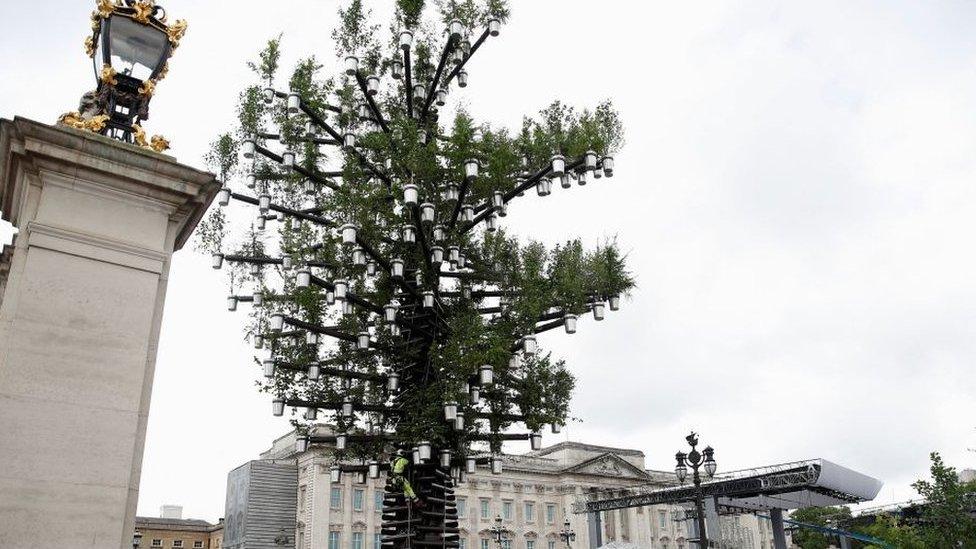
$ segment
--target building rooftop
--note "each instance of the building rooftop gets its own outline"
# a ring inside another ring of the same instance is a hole
[[[212,524],[207,521],[199,519],[180,519],[153,517],[143,517],[137,516],[135,520],[136,528],[147,529],[161,529],[191,531],[208,532],[223,527],[223,523]]]

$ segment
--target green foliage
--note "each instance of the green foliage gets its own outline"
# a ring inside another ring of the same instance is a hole
[[[851,518],[851,513],[849,507],[811,507],[794,511],[789,517],[793,521],[821,526],[835,526],[838,521]],[[803,549],[827,549],[831,544],[833,537],[813,530],[800,528],[793,534],[793,542]]]
[[[976,547],[976,521],[973,517],[973,511],[976,507],[976,483],[961,483],[954,467],[945,465],[939,453],[931,453],[930,480],[919,480],[911,485],[926,501],[919,530],[922,538],[929,547],[957,547],[972,548]]]
[[[319,222],[277,213],[264,231],[257,220],[234,244],[223,243],[223,217],[205,220],[209,249],[264,260],[287,256],[329,285],[347,280],[350,292],[373,305],[346,312],[330,304],[329,287],[297,288],[295,273],[267,264],[256,273],[238,261],[229,266],[232,289],[262,293],[264,305],[252,308],[248,334],[268,336],[267,348],[279,361],[299,367],[280,370],[259,385],[265,393],[314,402],[384,403],[389,399],[400,414],[359,413],[355,422],[341,417],[331,418],[342,431],[394,432],[398,441],[430,440],[437,446],[465,452],[472,441],[486,439],[491,450],[500,449],[498,434],[520,423],[531,430],[566,422],[575,381],[562,360],[520,352],[520,341],[546,326],[553,328],[567,314],[583,315],[597,302],[627,293],[635,284],[615,240],[585,250],[580,240],[570,240],[551,249],[536,241],[522,242],[500,230],[493,232],[461,220],[451,224],[457,206],[444,196],[445,185],[464,183],[464,204],[489,207],[495,193],[515,196],[516,185],[550,164],[553,154],[562,153],[572,162],[590,150],[609,155],[622,143],[622,126],[611,102],[580,112],[557,101],[534,117],[526,117],[519,133],[477,122],[462,108],[451,119],[405,113],[403,80],[373,96],[391,132],[383,132],[373,123],[357,81],[351,78],[323,79],[319,61],[312,55],[299,61],[286,82],[336,133],[354,132],[357,152],[320,145],[334,133],[306,134],[307,115],[288,112],[283,101],[264,102],[262,82],[243,90],[238,107],[240,124],[234,136],[221,136],[221,155],[235,149],[242,138],[253,139],[270,150],[295,152],[300,169],[330,183],[315,182],[258,154],[235,171],[255,176],[251,196],[267,195],[275,205],[318,217]],[[344,2],[334,35],[339,56],[358,55],[363,74],[378,74],[402,54],[393,35],[389,51],[379,48],[378,29],[361,0]],[[466,268],[449,269],[430,265],[431,226],[421,228],[427,247],[401,241],[401,227],[418,223],[411,209],[400,203],[405,184],[417,184],[421,201],[433,203],[437,220],[447,226],[443,249],[456,246],[465,257]],[[400,27],[417,29],[411,54],[414,83],[432,81],[445,36],[423,29],[423,1],[399,0],[393,31]],[[406,283],[393,279],[383,264],[374,276],[352,261],[353,247],[342,245],[336,226],[354,223],[359,237],[385,262],[397,257],[406,264]],[[442,16],[458,17],[469,27],[491,18],[507,19],[509,5],[503,1],[438,1]],[[343,335],[316,347],[301,337],[269,335],[268,324],[274,312]],[[391,397],[380,383],[329,375],[315,382],[301,372],[313,363],[372,377],[399,371],[409,389]],[[277,76],[281,36],[271,40],[252,65],[261,80],[271,82]],[[482,419],[456,432],[443,422],[442,405],[451,400]],[[469,404],[469,388],[483,366],[491,366],[497,384],[481,388],[485,408]],[[377,318],[378,308],[396,301],[408,314],[400,327],[410,335],[395,335],[393,327]],[[356,349],[349,336],[368,330],[374,345],[368,352]],[[432,311],[421,307],[418,295],[428,289],[439,295]],[[463,165],[471,158],[480,161],[479,177],[467,182]],[[377,453],[376,444],[351,447],[347,457]],[[388,180],[375,175],[376,165]]]
[[[259,60],[257,63],[253,62],[248,62],[248,67],[257,74],[258,74],[263,81],[270,84],[279,67],[280,57],[281,54],[280,45],[282,35],[280,33],[278,36],[268,41],[265,47],[259,54]]]
[[[860,532],[881,540],[887,543],[889,547],[900,549],[924,549],[928,548],[916,530],[910,526],[899,524],[897,518],[891,515],[881,515],[876,518],[874,524],[856,529]],[[881,545],[867,544],[864,549],[886,549]]]

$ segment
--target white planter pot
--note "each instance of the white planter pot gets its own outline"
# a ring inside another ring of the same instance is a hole
[[[314,381],[318,381],[321,376],[320,366],[314,364],[310,366],[307,375],[309,380]]]
[[[420,205],[421,217],[421,221],[427,223],[433,223],[434,221],[435,211],[433,203],[424,203]]]
[[[497,210],[503,210],[505,206],[504,196],[502,192],[498,191],[494,191],[492,199],[492,203],[493,207]]]
[[[402,48],[410,48],[412,45],[414,37],[412,31],[405,30],[400,32],[399,39],[399,43]]]
[[[443,468],[449,468],[451,464],[451,452],[448,450],[440,450],[440,466]]]
[[[284,400],[280,398],[277,398],[272,401],[272,408],[273,416],[279,417],[283,415],[285,404]]]
[[[336,437],[336,450],[345,450],[347,443],[347,436],[344,434],[337,434]]]
[[[472,222],[474,219],[474,210],[473,206],[462,206],[462,217],[465,222]]]
[[[402,79],[403,75],[403,65],[402,61],[398,60],[394,60],[391,65],[391,74],[392,78],[398,80]]]
[[[576,333],[577,327],[577,315],[573,314],[566,314],[564,317],[564,324],[565,330],[567,334],[572,334]]]
[[[264,340],[263,336],[259,335],[254,335],[253,338],[254,349],[261,349],[263,348]]]
[[[376,267],[377,265],[375,261],[369,260],[366,265],[366,272],[367,276],[375,276],[376,272]]]
[[[527,356],[534,356],[537,352],[538,349],[536,337],[533,335],[523,337],[523,350]]]
[[[345,71],[346,75],[350,76],[354,76],[358,72],[359,66],[359,59],[355,56],[347,56],[344,61]]]
[[[347,149],[351,149],[355,147],[356,141],[356,137],[354,133],[350,132],[346,132],[343,136],[343,147]]]
[[[501,456],[496,455],[491,457],[491,473],[494,475],[498,475],[502,474],[503,470],[503,464]]]
[[[459,198],[459,188],[455,183],[450,183],[445,187],[444,200],[451,202],[456,202]]]
[[[332,305],[335,304],[336,300],[334,291],[327,291],[326,294],[326,301],[328,305]]]
[[[594,171],[597,167],[597,155],[595,151],[589,150],[584,155],[584,166],[585,170],[590,171]]]
[[[416,237],[415,228],[411,225],[404,225],[402,228],[402,238],[403,242],[408,243],[412,243],[416,242]]]
[[[464,413],[460,411],[456,413],[454,428],[457,431],[464,431]]]
[[[218,193],[217,199],[218,205],[223,207],[228,205],[231,197],[231,191],[228,187],[223,187]]]
[[[414,100],[420,102],[424,101],[426,97],[426,93],[425,86],[421,84],[415,84],[413,87],[413,96]]]
[[[299,288],[308,288],[311,283],[311,273],[308,269],[304,269],[297,272],[296,277],[296,286]]]
[[[267,220],[265,216],[261,215],[259,215],[256,221],[257,223],[257,230],[261,231],[265,230],[266,226],[266,222]]]
[[[588,172],[584,171],[577,173],[577,182],[579,186],[584,186],[587,184],[588,180]]]
[[[557,154],[551,158],[552,171],[552,176],[557,177],[562,176],[565,172],[565,156]]]
[[[317,333],[311,331],[307,331],[305,335],[306,335],[306,345],[317,345],[319,337]]]
[[[389,304],[384,307],[384,321],[388,323],[392,323],[396,321],[397,308],[394,304]]]
[[[466,179],[474,179],[479,176],[480,164],[478,160],[474,159],[470,159],[465,161],[464,165],[465,175]]]
[[[394,337],[398,337],[401,333],[399,325],[394,324],[389,327],[389,331],[390,335]]]
[[[395,278],[402,278],[404,273],[404,264],[402,259],[397,259],[391,260],[391,276]]]
[[[302,182],[303,191],[306,196],[311,196],[316,194],[318,190],[316,183],[310,179],[307,179]]]
[[[354,314],[354,305],[349,301],[347,300],[342,302],[342,314],[345,316],[350,316]]]
[[[275,363],[273,359],[265,359],[263,362],[263,369],[264,377],[269,379],[274,377],[275,371]]]
[[[247,174],[245,177],[245,183],[246,187],[250,189],[254,189],[256,185],[256,176],[253,174]]]
[[[281,262],[283,269],[290,270],[294,265],[294,261],[292,257],[288,255],[281,255]]]
[[[448,93],[445,89],[439,89],[436,93],[436,102],[435,100],[436,105],[442,107],[446,104],[446,100]]]
[[[387,379],[387,388],[389,392],[394,392],[398,391],[400,378],[399,375],[394,372],[390,373]]]
[[[540,450],[542,447],[542,437],[541,433],[537,432],[530,433],[530,441],[531,449],[534,451]]]
[[[252,295],[252,305],[255,307],[261,307],[263,304],[263,294],[260,288],[256,288]]]
[[[486,230],[489,232],[495,232],[497,229],[498,223],[496,215],[492,214],[486,218]]]
[[[476,405],[480,404],[481,397],[480,396],[480,388],[476,386],[470,387],[469,396],[471,405]]]
[[[462,69],[458,74],[457,77],[459,87],[463,88],[467,87],[469,78],[467,71]]]
[[[224,258],[223,254],[219,253],[213,253],[212,256],[212,269],[221,269],[223,262]]]
[[[367,93],[372,96],[374,96],[378,93],[380,84],[380,80],[378,76],[373,75],[368,77],[366,81],[367,87]]]
[[[423,292],[423,303],[425,308],[432,308],[434,305],[434,295],[433,291],[428,290]]]
[[[309,442],[307,437],[298,437],[296,440],[296,444],[295,448],[297,453],[303,453],[307,450]]]
[[[455,421],[457,414],[457,403],[453,402],[446,402],[443,407],[444,415],[446,421]]]
[[[315,421],[317,417],[317,409],[310,407],[305,409],[306,410],[304,415],[305,419],[311,421]]]
[[[488,365],[482,365],[479,369],[479,383],[483,386],[488,386],[493,384],[493,371],[492,366]]]
[[[256,151],[256,142],[252,139],[246,139],[242,141],[241,148],[241,155],[246,159],[252,159]]]
[[[249,264],[249,272],[252,277],[256,277],[260,276],[261,272],[261,264],[255,263],[251,263],[253,264]]]
[[[354,245],[356,243],[357,235],[357,228],[355,224],[348,223],[341,226],[340,229],[341,237],[343,245],[350,246]]]
[[[405,205],[412,206],[418,204],[419,192],[419,187],[414,184],[408,184],[403,187],[403,200]]]
[[[352,251],[352,264],[355,266],[364,266],[366,262],[365,252],[361,248],[357,248]]]
[[[276,96],[274,88],[268,87],[263,89],[263,99],[266,104],[272,104]]]
[[[284,322],[284,317],[281,313],[276,313],[271,315],[270,320],[270,332],[278,332],[282,331]]]
[[[229,296],[227,299],[227,307],[228,311],[232,312],[236,311],[237,307],[238,301],[236,296]]]
[[[464,268],[466,265],[466,258],[464,254],[459,254],[458,259],[458,263],[457,261],[458,268]],[[470,298],[470,288],[467,297]]]
[[[378,479],[380,475],[380,470],[378,461],[372,460],[368,462],[368,470],[369,478],[374,479]]]
[[[603,172],[608,178],[613,177],[614,163],[614,158],[610,156],[606,156],[603,158],[602,165]]]
[[[435,265],[440,265],[443,261],[444,251],[442,247],[438,246],[432,246],[431,249],[431,262]]]
[[[548,178],[543,178],[538,180],[536,184],[536,188],[538,196],[542,197],[547,196],[551,194],[551,182]]]
[[[299,95],[294,92],[288,94],[287,101],[287,107],[288,113],[294,115],[299,113],[301,109],[300,108],[301,101]]]
[[[347,400],[342,403],[341,412],[343,417],[348,419],[352,417],[354,412],[352,401]]]
[[[413,447],[412,450],[412,463],[416,464],[420,462],[420,455],[419,448],[417,447]]]
[[[564,173],[559,176],[560,184],[563,189],[568,189],[572,187],[572,183],[568,174]]]
[[[295,153],[291,151],[286,151],[282,153],[282,165],[288,168],[294,167],[295,163]]]
[[[467,287],[462,287],[461,292],[463,298],[466,299],[470,300],[472,297],[472,292],[471,288],[466,286]],[[461,262],[459,262],[459,266],[461,266]]]
[[[460,20],[455,19],[450,21],[449,26],[449,34],[451,39],[458,40],[462,37],[463,31],[463,26]]]
[[[368,332],[360,332],[357,336],[357,348],[363,350],[369,349],[370,341],[370,337]]]
[[[553,434],[559,434],[561,431],[562,426],[561,425],[557,423],[553,423],[552,425],[551,423],[551,430]]]
[[[611,311],[618,311],[620,307],[620,295],[614,295],[609,297],[609,305]]]
[[[431,457],[431,446],[430,442],[424,441],[418,442],[419,459],[422,461],[429,461]]]
[[[313,121],[309,120],[306,124],[305,129],[306,135],[309,137],[314,137],[318,135],[319,129]]]
[[[592,175],[594,179],[601,179],[603,176],[603,172],[602,168],[598,168],[592,172]]]
[[[604,320],[605,316],[605,304],[602,302],[595,302],[593,305],[593,315],[595,320],[600,321]]]
[[[494,37],[497,37],[500,33],[501,21],[497,19],[490,19],[488,23],[489,34]]]
[[[341,483],[341,468],[335,465],[330,467],[330,483]]]
[[[458,246],[449,246],[448,251],[448,260],[453,264],[458,264],[460,257],[460,250]]]
[[[334,288],[335,298],[341,301],[346,299],[348,287],[348,283],[344,280],[336,280],[334,283]]]
[[[440,242],[444,240],[445,236],[446,230],[444,226],[440,224],[435,225],[432,231],[433,240],[436,242]]]

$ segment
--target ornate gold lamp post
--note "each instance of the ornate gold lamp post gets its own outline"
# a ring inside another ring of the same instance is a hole
[[[63,114],[59,122],[69,126],[94,132],[158,151],[166,150],[169,145],[166,139],[158,135],[148,141],[140,123],[148,118],[148,108],[157,84],[165,77],[168,69],[168,61],[187,29],[186,21],[180,20],[168,25],[166,11],[153,0],[98,0],[96,9],[92,14],[92,35],[85,40],[86,53],[92,58],[97,87],[83,96],[78,111]]]

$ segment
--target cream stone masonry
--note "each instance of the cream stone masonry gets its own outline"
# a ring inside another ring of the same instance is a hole
[[[0,213],[19,230],[13,243],[0,253],[0,547],[10,549],[58,546],[93,548],[131,548],[145,435],[162,313],[172,253],[183,246],[220,187],[213,175],[178,164],[175,159],[93,134],[18,118],[0,121]]]

